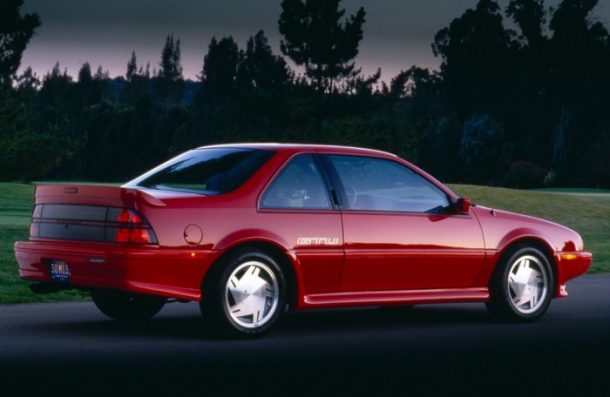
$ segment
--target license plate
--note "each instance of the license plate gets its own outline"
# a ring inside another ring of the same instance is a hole
[[[70,271],[68,266],[65,262],[61,261],[54,260],[50,262],[50,277],[51,281],[61,282],[65,283],[69,282],[70,276]]]

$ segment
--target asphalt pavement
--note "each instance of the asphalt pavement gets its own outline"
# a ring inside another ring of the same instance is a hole
[[[569,298],[554,300],[544,319],[532,324],[509,324],[496,321],[489,316],[482,304],[424,305],[409,310],[372,308],[288,313],[271,335],[255,340],[215,340],[204,335],[197,304],[169,303],[153,320],[138,324],[117,323],[104,317],[91,302],[11,305],[0,306],[0,396],[43,395],[118,395],[140,393],[174,396],[337,395],[369,396],[470,395],[517,396],[553,395],[610,396],[610,275],[588,275],[568,283]]]

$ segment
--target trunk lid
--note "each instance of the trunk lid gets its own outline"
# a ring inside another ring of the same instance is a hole
[[[48,184],[46,185],[37,185],[35,192],[35,204],[83,204],[120,207],[137,209],[138,204],[146,203],[153,206],[166,206],[162,201],[148,194],[136,189],[123,187],[115,185],[62,184]]]
[[[30,230],[30,239],[52,239],[145,244],[156,244],[156,238],[152,229],[148,223],[139,212],[142,205],[161,206],[165,205],[162,201],[143,192],[133,189],[109,185],[59,184],[37,186],[35,192],[35,203]]]

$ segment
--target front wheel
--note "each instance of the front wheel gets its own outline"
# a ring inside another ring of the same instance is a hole
[[[216,275],[210,275],[211,279],[204,286],[203,297],[200,307],[207,327],[216,333],[226,336],[249,337],[261,335],[270,330],[279,317],[284,306],[285,296],[285,283],[282,271],[276,260],[264,252],[254,249],[247,249],[234,254],[218,265],[223,266]]]
[[[134,294],[121,291],[111,290],[94,290],[91,294],[92,299],[97,308],[103,313],[109,317],[117,320],[126,321],[136,321],[149,319],[159,312],[166,303],[166,298],[139,294]]]
[[[554,293],[554,278],[551,266],[545,254],[535,247],[527,245],[519,245],[507,253],[497,266],[490,284],[490,300],[487,304],[488,310],[493,314],[508,320],[525,322],[538,320],[547,310]]]

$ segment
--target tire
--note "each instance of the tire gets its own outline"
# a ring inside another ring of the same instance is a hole
[[[94,303],[99,310],[107,316],[116,320],[125,321],[140,321],[149,319],[158,313],[166,303],[166,298],[140,294],[133,294],[125,292],[113,290],[94,290],[91,294]]]
[[[286,289],[285,277],[279,265],[273,257],[258,249],[243,249],[232,254],[220,263],[217,271],[210,274],[204,285],[200,307],[206,329],[215,336],[244,338],[260,336],[268,332],[277,321],[285,305]]]
[[[531,245],[519,244],[507,252],[499,262],[490,281],[490,301],[486,303],[487,308],[491,314],[505,320],[517,322],[531,322],[539,319],[547,310],[554,295],[554,287],[555,283],[553,271],[548,258],[542,251]]]

